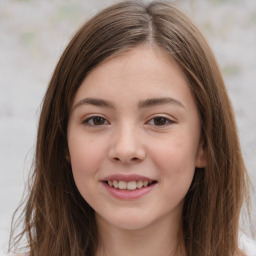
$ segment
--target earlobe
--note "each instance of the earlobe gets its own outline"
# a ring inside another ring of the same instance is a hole
[[[70,157],[69,150],[65,150],[65,158],[67,162],[71,163],[71,158]]]
[[[70,155],[66,155],[65,158],[67,161],[68,162],[70,163],[71,162]]]
[[[198,150],[197,155],[196,164],[196,168],[205,168],[207,165],[207,155],[206,150],[203,143],[201,143]]]

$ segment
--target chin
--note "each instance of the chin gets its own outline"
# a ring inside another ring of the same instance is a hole
[[[145,229],[150,226],[151,223],[145,222],[146,221],[142,222],[137,222],[129,220],[129,223],[128,221],[124,222],[113,223],[113,227],[114,226],[119,229],[129,231],[137,231]]]
[[[145,218],[145,215],[136,213],[132,214],[124,213],[123,214],[115,215],[112,214],[109,218],[96,214],[96,220],[98,224],[103,224],[108,226],[111,227],[111,226],[115,228],[132,231],[139,230],[143,229],[149,226],[153,221],[147,218]]]

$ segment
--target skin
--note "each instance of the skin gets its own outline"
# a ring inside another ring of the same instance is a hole
[[[183,201],[192,181],[196,167],[202,167],[206,165],[205,155],[200,138],[201,132],[199,115],[192,95],[184,75],[172,59],[156,47],[144,45],[120,54],[102,63],[89,73],[79,88],[75,96],[68,124],[68,142],[70,157],[74,179],[78,189],[83,197],[96,212],[96,220],[99,231],[99,246],[97,255],[172,255],[177,247],[177,235],[179,231]],[[104,177],[115,174],[138,174],[156,181],[156,185],[146,194],[140,198],[129,200],[118,199],[112,196],[102,184]],[[109,102],[111,106],[104,106],[83,100],[87,98],[95,98]],[[173,100],[149,105],[144,102],[153,98],[170,98]],[[185,255],[181,250],[175,252],[175,255]]]

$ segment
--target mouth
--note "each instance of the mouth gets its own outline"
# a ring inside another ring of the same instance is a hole
[[[113,196],[118,199],[125,200],[129,200],[138,199],[149,193],[149,192],[153,190],[158,181],[147,177],[135,174],[126,175],[120,174],[115,174],[105,177],[102,181],[102,183],[109,193]]]
[[[122,180],[107,180],[103,182],[108,186],[119,190],[128,191],[132,191],[140,189],[147,187],[149,187],[156,183],[157,183],[157,181],[139,180],[124,181]]]

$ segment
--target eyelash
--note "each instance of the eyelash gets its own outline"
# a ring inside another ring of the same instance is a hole
[[[106,121],[108,125],[109,124],[110,124],[104,117],[98,116],[92,116],[88,118],[82,121],[82,122],[84,125],[93,127],[106,125]],[[147,123],[148,125],[152,121],[155,123],[150,125],[158,126],[162,126],[161,127],[169,125],[175,123],[174,121],[164,116],[158,116],[151,118]],[[161,119],[157,121],[164,121],[164,124],[157,125],[156,122],[157,119]],[[95,120],[99,121],[100,118],[100,121],[103,121],[103,123],[99,124],[98,125],[94,123]]]
[[[81,122],[85,125],[94,127],[95,126],[101,126],[105,124],[106,120],[107,121],[109,125],[109,123],[106,119],[100,116],[92,116],[88,118],[82,121],[84,122]],[[94,124],[90,122],[93,122],[97,119],[102,119],[100,120],[104,122],[104,123],[99,125],[96,125],[94,122]]]
[[[160,126],[162,127],[173,124],[174,123],[175,123],[174,121],[169,118],[159,115],[161,116],[157,116],[150,119],[147,123],[150,123],[152,120],[154,123],[155,124],[151,124],[155,126]],[[158,125],[155,123],[157,119],[159,119],[165,122],[163,123],[165,124]]]

